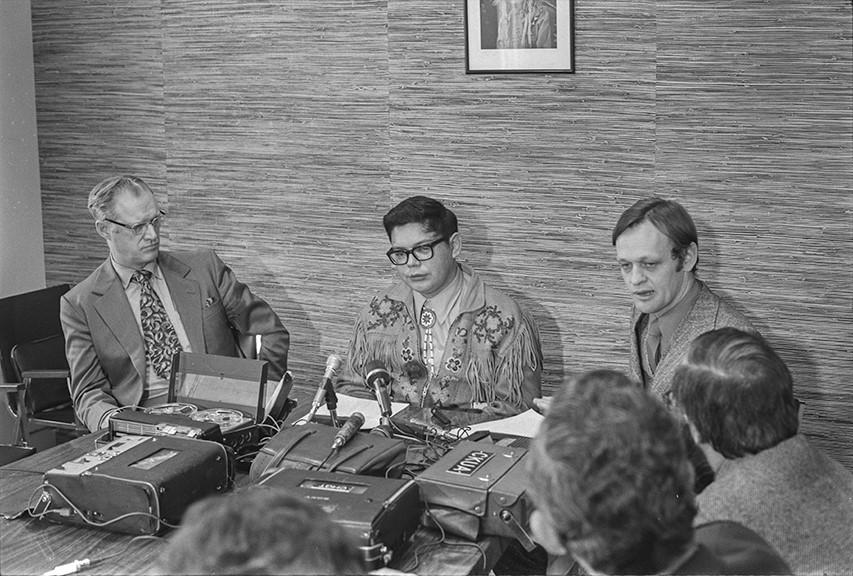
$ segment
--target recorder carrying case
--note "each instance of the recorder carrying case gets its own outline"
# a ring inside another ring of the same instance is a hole
[[[289,494],[303,499],[321,507],[335,523],[341,526],[358,548],[366,566],[372,570],[387,565],[397,550],[403,547],[417,528],[421,507],[417,484],[412,480],[305,470],[281,468],[274,471],[261,481],[260,486],[283,489]]]
[[[400,477],[406,456],[406,446],[402,440],[387,438],[383,436],[358,432],[335,454],[324,463],[331,450],[331,446],[338,429],[330,426],[316,423],[308,423],[303,425],[286,428],[270,438],[256,455],[250,469],[250,479],[254,482],[280,468],[307,469],[316,469],[322,464],[325,471],[379,476]]]
[[[206,496],[227,491],[232,487],[234,476],[234,463],[229,449],[219,443],[176,436],[124,436],[46,472],[44,476],[41,496],[31,512],[34,516],[62,522],[133,534],[156,534],[165,527],[177,525],[188,505]]]
[[[515,538],[529,551],[536,547],[529,534],[529,516],[533,509],[525,490],[527,482],[525,466],[526,449],[481,442],[463,441],[415,478],[427,509],[424,518],[424,524],[437,523],[449,532],[471,540],[476,540],[482,536],[501,536]]]

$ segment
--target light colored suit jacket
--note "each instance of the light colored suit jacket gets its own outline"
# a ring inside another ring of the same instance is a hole
[[[643,383],[646,389],[651,391],[659,398],[665,398],[670,391],[675,370],[687,353],[689,346],[693,339],[705,332],[725,327],[732,327],[751,332],[757,332],[748,319],[708,288],[704,283],[697,279],[700,290],[700,294],[695,304],[675,330],[668,350],[658,363],[654,377],[645,383],[639,349],[638,326],[644,314],[633,308],[630,334],[631,346],[629,374],[635,380]]]
[[[71,373],[71,394],[78,417],[93,431],[106,425],[105,414],[118,406],[135,405],[141,400],[146,379],[146,363],[143,337],[135,319],[121,282],[109,258],[89,276],[61,297],[60,315],[66,342],[66,353]],[[211,249],[193,252],[171,254],[161,251],[158,262],[173,301],[194,352],[230,356],[239,356],[235,334],[259,334],[263,336],[260,358],[269,362],[269,379],[278,379],[286,371],[289,334],[272,308],[263,300],[255,296],[246,285],[239,282],[230,268]]]

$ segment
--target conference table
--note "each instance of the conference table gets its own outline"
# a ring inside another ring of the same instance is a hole
[[[37,498],[45,472],[95,449],[96,443],[106,432],[102,431],[77,438],[14,462],[0,468],[0,553],[0,574],[43,574],[59,566],[89,558],[92,564],[79,570],[83,574],[154,574],[157,559],[171,535],[167,532],[159,537],[136,537],[126,534],[33,518],[25,513],[14,519],[7,519],[7,515],[23,511],[31,500]],[[509,542],[506,538],[487,537],[475,542],[452,536],[420,525],[407,544],[395,553],[388,567],[417,574],[482,574],[490,572]],[[303,386],[295,386],[290,395],[298,404],[285,421],[285,425],[304,416],[310,406],[313,390]],[[238,473],[235,485],[248,484],[248,474]]]

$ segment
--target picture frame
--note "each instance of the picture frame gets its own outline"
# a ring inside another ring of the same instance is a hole
[[[465,0],[466,74],[489,73],[574,73],[574,0]]]

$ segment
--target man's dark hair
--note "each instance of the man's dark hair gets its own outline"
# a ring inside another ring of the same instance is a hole
[[[783,361],[759,334],[728,327],[706,332],[693,340],[684,359],[674,374],[673,395],[676,403],[696,429],[702,442],[708,442],[717,452],[730,459],[757,453],[774,446],[796,434],[798,430],[798,402],[794,396],[791,374]]]
[[[412,196],[402,201],[391,209],[383,218],[383,224],[389,239],[394,228],[412,223],[422,224],[426,230],[437,232],[441,237],[448,238],[458,231],[457,216],[440,202],[432,198],[424,196]]]
[[[692,490],[693,475],[678,423],[663,404],[620,372],[600,370],[587,373],[568,382],[554,397],[532,445],[529,460],[530,491],[537,508],[548,517],[566,547],[573,556],[583,559],[594,570],[606,573],[649,573],[682,554],[693,539],[693,521],[697,511]]]
[[[673,242],[672,258],[679,261],[679,271],[683,264],[690,244],[695,243],[698,247],[698,235],[696,227],[688,212],[677,202],[656,197],[648,197],[640,200],[623,212],[612,232],[612,243],[615,247],[617,239],[627,230],[645,221],[649,221],[663,234]]]
[[[184,515],[181,527],[171,539],[159,563],[163,574],[229,574],[233,575],[312,574],[342,575],[365,572],[355,544],[351,543],[341,527],[334,523],[320,507],[289,494],[285,490],[261,486],[252,486],[230,494],[208,497],[193,504]]]

